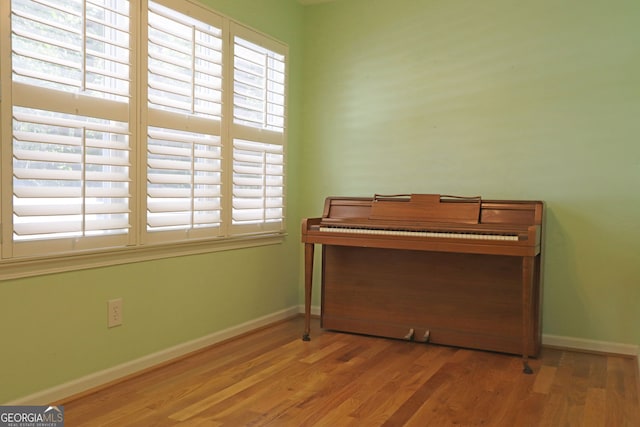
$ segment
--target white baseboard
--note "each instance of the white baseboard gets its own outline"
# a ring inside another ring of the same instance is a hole
[[[545,334],[542,335],[542,345],[585,351],[616,354],[633,356],[637,357],[640,353],[640,349],[638,345],[610,342],[590,340],[585,339]]]
[[[258,318],[230,328],[187,342],[157,352],[71,381],[3,404],[4,405],[46,405],[109,383],[187,354],[267,325],[295,316],[299,313],[299,307],[295,306],[290,308]]]
[[[582,351],[623,355],[635,357],[637,364],[637,375],[640,375],[640,346],[620,343],[598,341],[576,338],[543,334],[542,339],[542,344],[547,346],[571,349]]]
[[[311,315],[314,316],[320,316],[321,314],[321,310],[320,306],[311,306]],[[304,314],[305,310],[305,306],[301,304],[301,305],[298,306],[298,313],[303,314]]]

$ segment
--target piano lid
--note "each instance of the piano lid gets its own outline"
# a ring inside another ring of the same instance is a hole
[[[478,224],[480,220],[481,202],[481,197],[466,197],[432,194],[388,195],[376,195],[371,203],[370,220],[414,221],[444,223]]]

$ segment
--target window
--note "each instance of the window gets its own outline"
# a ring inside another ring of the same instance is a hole
[[[0,131],[2,136],[0,217],[2,226],[2,261],[108,249],[133,249],[177,243],[223,241],[262,235],[278,235],[284,231],[285,203],[286,84],[287,48],[282,44],[191,1],[99,0],[78,0],[61,3],[47,0],[14,0],[0,3],[0,56],[12,59],[1,63]]]

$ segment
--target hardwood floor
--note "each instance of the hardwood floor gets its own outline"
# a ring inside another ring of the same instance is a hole
[[[520,357],[516,356],[323,331],[314,320],[310,343],[300,339],[303,328],[302,318],[296,318],[243,337],[218,345],[86,396],[64,402],[66,426],[425,426],[640,426],[637,364],[633,358],[591,354],[544,348],[541,357],[530,362],[534,375],[523,375]]]

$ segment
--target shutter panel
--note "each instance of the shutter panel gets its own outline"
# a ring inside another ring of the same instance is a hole
[[[221,219],[222,152],[220,133],[221,126],[222,34],[220,29],[187,15],[154,2],[149,2],[148,65],[147,198],[147,238],[149,242],[220,236]]]
[[[221,153],[220,138],[162,128],[149,128],[148,139],[147,209],[148,213],[147,223],[148,229],[157,231],[209,227],[219,227],[220,220]]]
[[[273,42],[266,40],[247,40],[247,34],[238,26],[238,35],[234,35],[233,70],[233,155],[232,227],[232,233],[237,234],[257,232],[273,232],[282,231],[284,226],[284,184],[285,98],[285,54],[271,49]],[[276,46],[285,52],[284,47]]]
[[[234,150],[233,183],[233,207],[232,212],[233,222],[237,227],[242,226],[260,225],[263,231],[274,231],[280,229],[284,208],[284,154],[282,145],[272,144],[235,139],[233,146]]]
[[[234,40],[234,123],[250,127],[270,130],[284,133],[285,107],[285,56],[236,36]]]
[[[16,241],[47,238],[76,237],[114,233],[125,233],[129,227],[129,151],[127,127],[126,123],[118,123],[38,110],[14,107],[13,171],[14,205],[14,231]]]
[[[11,27],[13,96],[13,215],[14,257],[39,253],[42,239],[59,241],[57,246],[47,245],[47,250],[65,250],[128,244],[130,224],[130,138],[129,121],[130,76],[129,1],[109,2],[89,0],[61,5],[47,0],[20,0],[12,3]]]
[[[110,99],[128,103],[129,93],[129,1],[115,1],[87,0],[83,2],[55,2],[43,0],[23,0],[12,3],[12,41],[13,81],[35,86],[71,92],[82,92],[96,98]]]
[[[222,37],[220,29],[154,2],[149,2],[148,53],[148,93],[149,107],[220,120],[221,114],[222,48]]]

